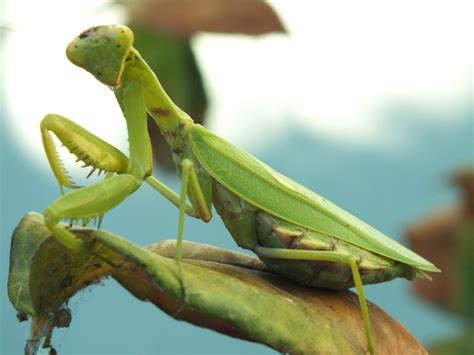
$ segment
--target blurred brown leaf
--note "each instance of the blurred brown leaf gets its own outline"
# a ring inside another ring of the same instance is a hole
[[[453,207],[445,209],[409,226],[407,232],[409,243],[416,252],[424,256],[438,266],[443,272],[432,275],[432,282],[425,280],[418,279],[414,281],[413,286],[418,295],[446,309],[457,312],[466,313],[467,308],[471,308],[472,315],[472,299],[466,305],[465,294],[473,292],[472,272],[474,271],[474,169],[468,168],[455,173],[452,180],[461,189],[460,203]]]
[[[279,18],[269,4],[261,0],[229,0],[225,1],[219,0],[148,0],[139,2],[131,2],[129,6],[129,12],[131,16],[132,22],[153,28],[158,31],[170,33],[188,37],[199,31],[222,33],[240,33],[250,35],[259,35],[272,32],[286,32]]]
[[[133,30],[135,35],[135,45],[157,76],[167,92],[176,104],[191,116],[196,123],[205,124],[205,113],[208,103],[207,97],[198,65],[195,59],[190,41],[193,34],[200,31],[223,33],[240,33],[250,35],[257,35],[273,32],[286,32],[277,15],[269,4],[260,0],[229,0],[225,1],[215,0],[146,0],[144,1],[124,1],[130,16],[130,26]],[[150,119],[148,127],[153,149],[154,160],[160,168],[170,171],[175,170],[169,147],[164,140],[155,124]]]

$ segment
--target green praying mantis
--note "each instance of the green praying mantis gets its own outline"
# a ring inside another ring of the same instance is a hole
[[[112,88],[126,120],[129,144],[128,156],[67,118],[54,114],[47,115],[41,122],[41,132],[46,155],[63,194],[43,211],[45,223],[57,240],[73,250],[82,251],[88,249],[85,242],[59,223],[63,219],[69,219],[73,222],[82,219],[86,225],[90,219],[100,218],[146,182],[180,210],[177,236],[176,261],[180,265],[185,214],[209,222],[213,205],[239,247],[250,249],[273,270],[295,281],[312,286],[340,290],[356,286],[366,334],[368,351],[374,353],[374,348],[368,310],[362,284],[383,282],[398,277],[408,278],[427,277],[426,272],[440,272],[433,264],[401,245],[324,198],[284,176],[263,163],[197,124],[172,102],[151,70],[133,46],[133,32],[124,25],[96,26],[83,32],[69,44],[65,53],[71,62],[93,74],[100,82]],[[171,149],[181,182],[180,193],[176,193],[152,175],[152,153],[147,128],[147,113],[153,118]],[[50,131],[85,165],[106,173],[104,180],[86,187],[79,187],[74,184],[63,167],[56,151]],[[63,187],[74,189],[64,195]]]

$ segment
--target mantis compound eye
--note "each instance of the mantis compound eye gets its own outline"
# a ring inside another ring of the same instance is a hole
[[[93,27],[83,32],[70,43],[66,50],[66,55],[72,63],[86,70],[96,77],[96,79],[108,86],[115,86],[119,85],[121,75],[123,71],[126,57],[133,43],[133,33],[128,27],[119,25],[109,25]]]

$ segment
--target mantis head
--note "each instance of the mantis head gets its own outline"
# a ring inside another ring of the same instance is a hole
[[[70,43],[66,50],[66,55],[72,63],[86,70],[96,77],[99,81],[108,86],[117,86],[120,82],[120,78],[124,68],[125,61],[133,43],[133,33],[128,27],[120,25],[108,25],[93,27],[83,32]]]

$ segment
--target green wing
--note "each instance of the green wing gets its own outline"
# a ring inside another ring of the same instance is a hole
[[[327,234],[378,254],[407,264],[421,270],[435,272],[440,271],[433,264],[383,234],[346,211],[310,190],[279,173],[250,155],[210,132],[200,125],[194,125],[188,129],[192,149],[198,160],[210,174],[216,180],[231,191],[253,205],[291,223],[323,233]]]

